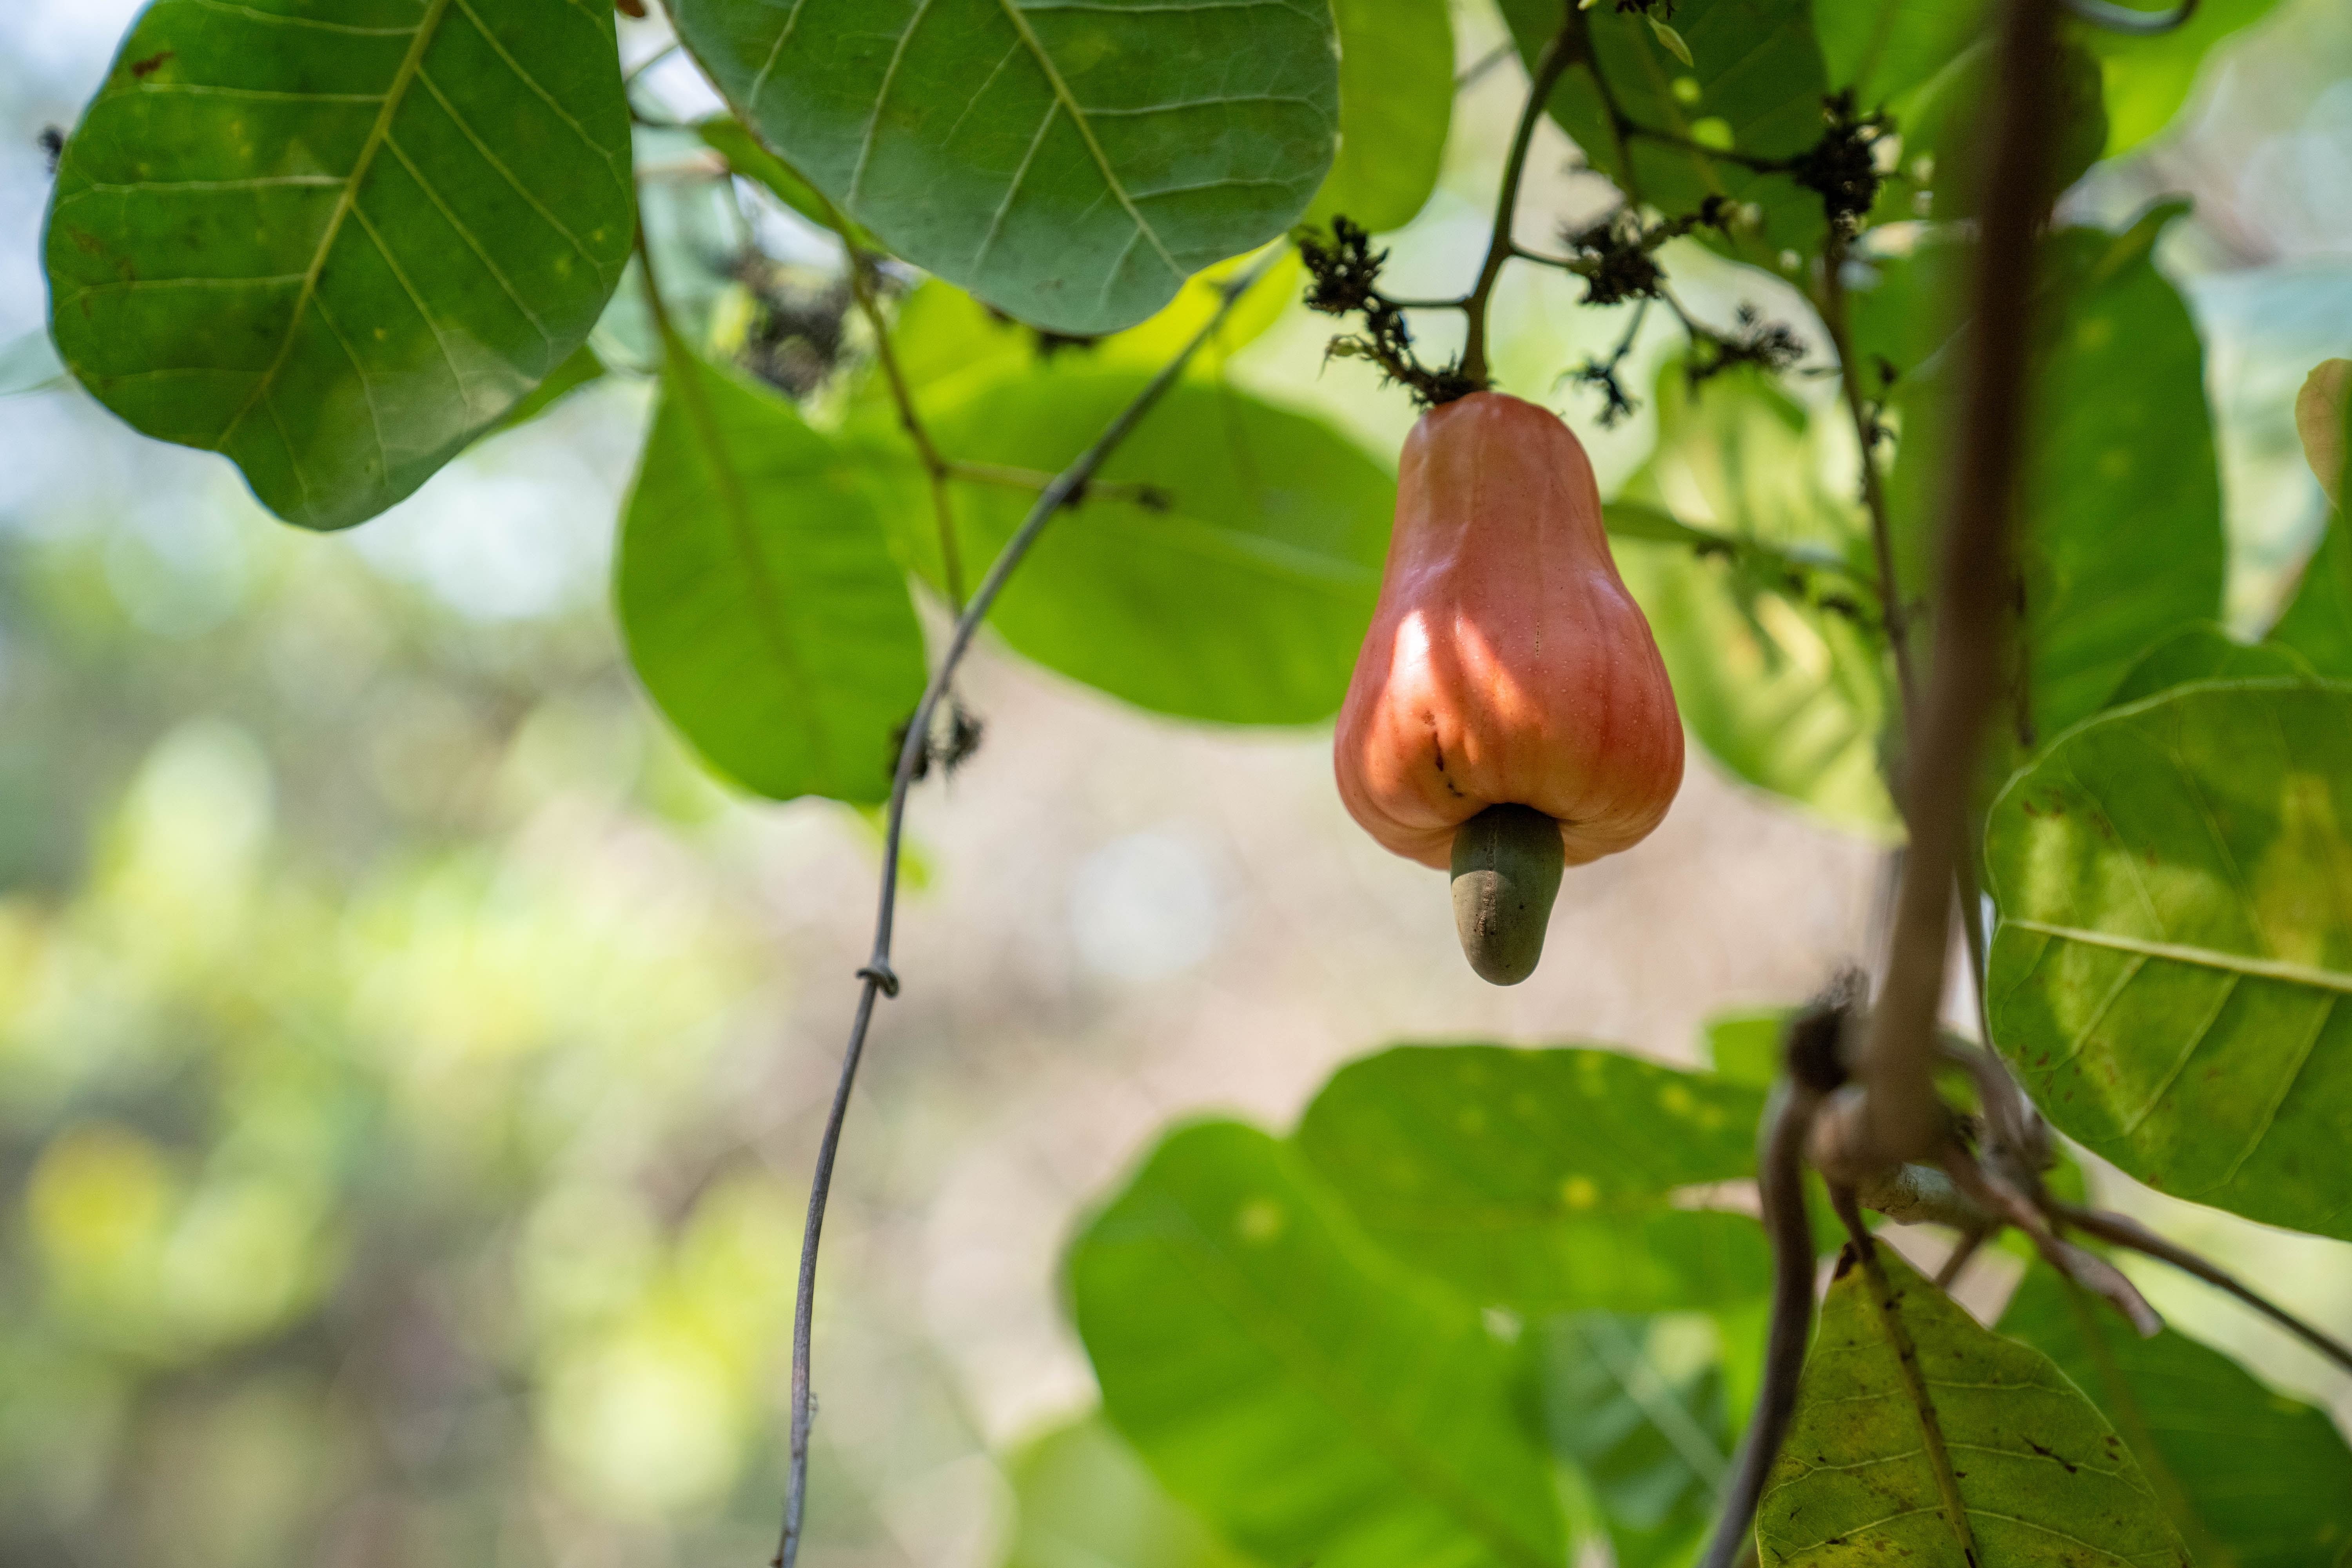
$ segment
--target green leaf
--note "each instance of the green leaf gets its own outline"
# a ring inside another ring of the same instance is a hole
[[[2342,478],[2352,454],[2352,360],[2337,359],[2324,362],[2310,373],[2297,395],[2295,412],[2297,433],[2308,463],[2332,505],[2343,503]]]
[[[850,465],[782,398],[702,362],[672,338],[659,405],[624,518],[616,569],[617,606],[633,664],[662,710],[712,767],[754,793],[782,800],[814,793],[857,804],[887,799],[897,754],[895,731],[912,713],[926,680],[922,640],[903,579]]]
[[[1322,224],[1339,215],[1375,233],[1403,226],[1422,209],[1436,183],[1450,124],[1454,89],[1452,29],[1444,0],[1331,0],[1339,40],[1340,145],[1329,174],[1307,211],[1307,221]]]
[[[2315,367],[2296,397],[2296,427],[2309,464],[2330,500],[2337,503],[2320,542],[2303,572],[2295,595],[2269,635],[2270,643],[2294,650],[2329,678],[2352,678],[2352,542],[2347,542],[2341,479],[2352,457],[2352,362],[2336,358]]]
[[[2189,21],[2174,31],[2153,38],[2111,34],[2089,26],[2073,29],[2101,60],[2109,122],[2105,155],[2112,157],[2143,142],[2163,130],[2189,94],[2205,55],[2221,38],[2261,19],[2274,7],[2278,0],[2203,0]],[[2134,8],[2158,10],[2169,7],[2140,5]]]
[[[2343,1152],[2352,1137],[2352,686],[2269,680],[2196,684],[2102,715],[2063,737],[2002,792],[1986,830],[1989,884],[1999,911],[1987,986],[1994,1036],[2042,1108],[2060,1129],[2153,1187],[2269,1222],[2352,1239],[2352,1198],[2343,1179]]]
[[[498,428],[508,430],[530,422],[572,393],[607,374],[606,366],[592,347],[583,342],[509,413]]]
[[[1015,649],[1069,676],[1155,711],[1228,722],[1291,724],[1318,721],[1338,710],[1374,605],[1394,501],[1392,479],[1359,448],[1316,420],[1267,405],[1228,386],[1185,383],[1173,386],[1099,471],[1098,486],[1150,486],[1153,501],[1098,495],[1053,522],[990,617]],[[1137,373],[1076,371],[1026,375],[966,398],[934,422],[933,437],[950,458],[1058,473],[1135,397],[1149,378]],[[1035,499],[1024,489],[966,486],[955,497],[961,553],[975,573],[1007,542]],[[929,510],[904,507],[889,519],[910,559],[928,563],[935,557]]]
[[[1715,1073],[1729,1081],[1767,1089],[1777,1079],[1781,1065],[1783,1038],[1793,1010],[1784,1007],[1719,1015],[1707,1020],[1704,1031]]]
[[[1099,1416],[1089,1416],[1055,1429],[1026,1445],[1006,1468],[1017,1507],[1017,1521],[1003,1568],[1247,1568],[1250,1560],[1220,1541],[1195,1514],[1169,1497],[1139,1458]]]
[[[1647,15],[1654,36],[1662,47],[1686,68],[1695,68],[1695,62],[1689,46],[1677,30],[1659,18],[1654,12]]]
[[[1396,1047],[1342,1068],[1311,1103],[1294,1138],[1301,1152],[1371,1237],[1397,1258],[1483,1301],[1535,1310],[1603,1307],[1628,1311],[1704,1306],[1751,1297],[1769,1288],[1769,1265],[1759,1227],[1747,1215],[1672,1208],[1670,1199],[1678,1187],[1753,1176],[1761,1090],[1595,1048],[1528,1049],[1463,1045]]]
[[[2189,1561],[2129,1450],[2083,1394],[2041,1352],[1991,1333],[1884,1247],[1876,1250],[1889,1282],[1889,1303],[1876,1300],[1866,1268],[1844,1265],[1831,1287],[1800,1387],[1798,1410],[1759,1508],[1758,1538],[1761,1564],[1802,1563],[1811,1568],[1906,1561],[1929,1568],[1963,1568],[1965,1558],[1942,1507],[1936,1470],[1925,1445],[1922,1412],[1889,1336],[1890,1321],[1907,1333],[1980,1563],[2011,1568],[2131,1564],[2137,1568],[2187,1568]]]
[[[1616,550],[1620,571],[1644,610],[1665,660],[1684,721],[1719,763],[1740,779],[1805,805],[1838,825],[1882,838],[1895,835],[1899,823],[1881,775],[1877,748],[1887,713],[1886,677],[1873,610],[1863,603],[1844,563],[1864,535],[1859,507],[1824,479],[1824,436],[1800,405],[1761,376],[1739,371],[1718,377],[1695,395],[1671,366],[1658,383],[1659,437],[1656,454],[1627,490],[1720,536],[1765,547],[1758,554],[1631,544]],[[1810,566],[1792,585],[1790,573]]]
[[[1822,200],[1783,174],[1759,174],[1689,143],[1710,143],[1764,159],[1792,156],[1813,145],[1823,131],[1822,101],[1829,89],[1807,0],[1684,0],[1674,8],[1675,27],[1692,60],[1685,64],[1642,16],[1599,5],[1582,14],[1599,64],[1622,110],[1637,125],[1675,137],[1677,142],[1637,137],[1629,148],[1633,172],[1627,176],[1594,79],[1581,63],[1564,73],[1546,109],[1591,163],[1637,199],[1667,213],[1694,213],[1709,194],[1759,203],[1764,207],[1766,252],[1816,247],[1825,232]],[[1523,58],[1531,64],[1561,26],[1561,0],[1501,0]]]
[[[1812,0],[1813,20],[1831,89],[1853,89],[1859,107],[1866,110],[1888,105],[1941,71],[1982,32],[1988,9],[1985,0]],[[1905,124],[1906,152],[1912,152],[1909,125]]]
[[[2111,708],[2127,705],[2182,685],[2204,681],[2314,677],[2312,666],[2299,655],[2279,644],[2246,645],[2232,639],[2218,623],[2190,625],[2147,650],[2133,665],[2106,705]]]
[[[2269,635],[2269,644],[2289,649],[2305,659],[2315,670],[2331,679],[2352,679],[2352,543],[2341,511],[2330,519],[2326,535],[2303,572],[2295,595]]]
[[[749,0],[680,0],[673,11],[681,37],[747,124],[833,203],[869,227],[895,253],[1025,321],[1059,332],[1093,335],[1135,323],[1164,305],[1191,273],[1275,237],[1300,216],[1331,163],[1339,121],[1339,72],[1329,6],[1321,0],[1229,0],[1222,5],[1063,5],[1045,0],[803,0],[785,7]]]
[[[2028,729],[2040,745],[2101,709],[2142,652],[2183,626],[2219,619],[2226,560],[2212,426],[2205,399],[2202,347],[2185,303],[2148,258],[2157,231],[2178,208],[2155,214],[2124,236],[2080,229],[2055,236],[2044,264],[2050,282],[2034,308],[2049,314],[2038,332],[2046,348],[2035,382],[2021,539],[2028,692],[2024,710],[1999,732]],[[1910,376],[1896,395],[1902,431],[1889,495],[1916,594],[1951,450],[1955,356],[1944,356],[1937,373]]]
[[[629,134],[609,9],[581,0],[159,0],[142,14],[63,154],[45,242],[55,337],[66,363],[100,401],[147,435],[228,455],[269,510],[307,528],[337,529],[366,520],[412,492],[467,443],[500,420],[584,341],[620,278],[635,232]]]
[[[2172,1331],[2144,1341],[2103,1304],[2077,1292],[2044,1264],[2032,1267],[2003,1311],[2000,1331],[2041,1351],[2112,1416],[2202,1568],[2295,1568],[2338,1562],[2352,1541],[2352,1453],[2325,1411],[2271,1391],[2228,1356]]]
[[[1588,1312],[1547,1319],[1533,1334],[1546,1426],[1555,1451],[1579,1466],[1608,1529],[1615,1568],[1646,1568],[1686,1561],[1691,1548],[1713,1520],[1731,1447],[1722,1370],[1706,1320],[1622,1318],[1608,1312]]]
[[[1335,1568],[1555,1568],[1564,1555],[1563,1530],[1544,1458],[1513,1405],[1507,1357],[1470,1304],[1387,1259],[1358,1232],[1288,1146],[1246,1126],[1216,1121],[1175,1131],[1078,1240],[1068,1265],[1076,1319],[1102,1386],[1105,1412],[1174,1494],[1262,1562]]]
[[[1974,250],[1958,234],[1930,226],[1900,255],[1870,253],[1848,267],[1849,333],[1858,359],[1871,376],[1883,377],[1891,370],[1895,385],[1928,363],[1950,338],[1962,317],[1963,297]],[[1858,242],[1867,251],[1874,244],[1874,231]]]

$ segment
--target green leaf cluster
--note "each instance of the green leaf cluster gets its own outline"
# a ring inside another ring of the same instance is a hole
[[[1625,1563],[1667,1560],[1710,1515],[1730,1444],[1724,1344],[1760,1331],[1752,1304],[1766,1275],[1759,1228],[1747,1215],[1698,1206],[1718,1185],[1748,1178],[1763,1092],[1751,1084],[1587,1047],[1529,1049],[1460,1045],[1398,1047],[1343,1068],[1285,1140],[1230,1121],[1194,1124],[1170,1133],[1074,1243],[1068,1265],[1071,1308],[1102,1386],[1103,1415],[1164,1488],[1167,1500],[1255,1562],[1529,1563],[1558,1562],[1571,1536],[1610,1540]],[[1056,1524],[1066,1505],[1029,1490],[1019,1540],[1093,1526]]]

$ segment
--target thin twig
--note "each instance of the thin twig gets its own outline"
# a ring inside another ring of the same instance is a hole
[[[1721,160],[1758,173],[1784,173],[1796,165],[1793,159],[1769,157],[1742,153],[1734,148],[1712,146],[1676,132],[1667,132],[1621,117],[1620,131],[1622,135],[1654,142],[1703,157]]]
[[[1883,625],[1895,662],[1899,704],[1895,733],[1895,755],[1901,757],[1918,697],[1908,635],[1908,622],[1894,556],[1889,509],[1874,449],[1885,432],[1865,395],[1852,344],[1847,296],[1843,276],[1848,239],[1833,222],[1825,246],[1820,306],[1838,361],[1843,395],[1858,443],[1862,474],[1862,496],[1869,516]]]
[[[1784,1077],[1766,1114],[1759,1152],[1759,1191],[1763,1218],[1774,1256],[1774,1280],[1763,1375],[1755,1410],[1735,1457],[1732,1476],[1723,1496],[1722,1513],[1700,1568],[1731,1568],[1744,1560],[1763,1488],[1794,1414],[1814,1306],[1815,1250],[1804,1189],[1804,1150],[1822,1094],[1817,1089]]]
[[[934,714],[982,622],[1010,577],[1054,517],[1084,490],[1097,469],[1172,385],[1194,355],[1221,327],[1234,304],[1284,254],[1277,247],[1225,286],[1218,307],[1206,322],[1081,455],[1051,483],[992,564],[955,626],[905,734],[889,797],[873,947],[858,976],[863,984],[814,1173],[800,1262],[793,1328],[789,1474],[782,1532],[772,1568],[793,1568],[802,1536],[811,1415],[811,1352],[814,1301],[818,1248],[843,1124],[877,997],[897,994],[900,983],[890,966],[896,900],[907,802],[917,765],[925,753]]]
[[[1475,62],[1456,74],[1453,86],[1457,93],[1473,85],[1517,51],[1515,40],[1507,39],[1495,47]]]
[[[873,285],[873,258],[849,240],[845,226],[835,212],[834,226],[848,250],[848,272],[853,292],[875,338],[877,353],[901,425],[915,447],[932,498],[945,587],[952,605],[960,612],[964,603],[962,567],[948,484],[949,468],[920,418],[894,348],[890,331]]]
[[[680,43],[674,39],[650,53],[647,57],[627,70],[623,79],[625,90],[635,86],[640,78],[682,47]]]
[[[1885,978],[1860,1066],[1861,1093],[1827,1108],[1816,1126],[1815,1163],[1844,1174],[1937,1154],[1948,1130],[1931,1079],[1939,1056],[1936,1017],[1942,995],[1956,867],[1968,855],[1966,809],[1974,784],[1979,738],[1995,692],[2008,605],[2016,479],[2021,468],[2028,363],[2029,300],[2053,100],[2053,0],[2009,0],[2002,18],[1992,148],[1971,297],[1973,322],[1956,458],[1943,479],[1940,588],[1929,689],[1914,719],[1901,792],[1909,840]]]
[[[997,488],[1042,492],[1053,483],[1056,476],[1042,471],[1004,465],[947,458],[943,467],[948,479]],[[1089,483],[1074,500],[1122,500],[1148,508],[1164,508],[1171,504],[1170,495],[1163,488],[1145,483]]]
[[[1993,1234],[1992,1228],[1988,1227],[1962,1232],[1950,1253],[1935,1276],[1934,1282],[1939,1289],[1949,1290],[1983,1245]]]
[[[2050,1207],[2057,1219],[2108,1242],[2156,1258],[2221,1289],[2278,1323],[2344,1370],[2352,1373],[2352,1348],[2261,1295],[2219,1267],[2123,1215],[2053,1201]]]
[[[1942,1163],[1960,1191],[1985,1210],[2025,1233],[2043,1259],[2071,1281],[2111,1302],[2134,1326],[2142,1338],[2152,1337],[2163,1330],[2163,1321],[2127,1278],[2105,1258],[2060,1237],[2036,1201],[1979,1165],[1955,1143],[1948,1148]]]
[[[1534,132],[1553,87],[1574,57],[1572,40],[1582,16],[1571,7],[1562,30],[1545,45],[1532,71],[1529,89],[1504,165],[1489,247],[1476,281],[1463,303],[1467,318],[1462,373],[1474,385],[1484,386],[1489,381],[1485,342],[1487,307],[1497,278],[1513,250],[1512,234],[1519,190]]]

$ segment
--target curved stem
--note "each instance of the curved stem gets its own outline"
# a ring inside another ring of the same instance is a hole
[[[1553,87],[1579,52],[1574,42],[1582,15],[1570,7],[1561,31],[1547,43],[1533,67],[1528,97],[1514,133],[1502,174],[1490,246],[1475,283],[1462,303],[1467,318],[1463,374],[1476,386],[1489,383],[1486,348],[1486,310],[1496,279],[1513,251],[1512,231],[1522,176],[1535,131]]]
[[[933,503],[944,584],[951,605],[960,611],[964,604],[962,565],[947,482],[950,468],[935,446],[915,406],[872,282],[873,258],[858,249],[848,237],[847,227],[836,216],[834,226],[848,250],[848,274],[855,298],[875,337],[877,356],[902,427],[914,446],[926,474]]]
[[[1225,287],[1218,308],[1198,331],[1087,449],[1048,486],[992,566],[959,618],[905,734],[888,802],[874,941],[867,964],[857,973],[863,984],[814,1172],[799,1268],[793,1326],[789,1473],[782,1531],[773,1568],[793,1568],[803,1531],[811,1418],[811,1344],[818,1249],[843,1125],[877,997],[897,995],[899,981],[889,966],[906,806],[916,767],[924,754],[932,718],[989,610],[1049,521],[1083,492],[1096,472],[1171,387],[1192,359],[1220,328],[1237,300],[1284,254],[1276,247]]]
[[[1890,518],[1883,479],[1874,453],[1881,431],[1868,405],[1853,348],[1843,267],[1847,252],[1847,238],[1832,225],[1825,249],[1820,306],[1839,362],[1843,392],[1857,439],[1862,472],[1862,494],[1870,520],[1872,543],[1882,605],[1882,620],[1895,662],[1900,706],[1895,749],[1898,759],[1904,754],[1917,699],[1916,682],[1908,635],[1908,622],[1893,552]]]
[[[1784,1079],[1767,1115],[1759,1163],[1759,1187],[1764,1220],[1774,1255],[1774,1282],[1763,1377],[1755,1411],[1738,1450],[1722,1513],[1700,1568],[1735,1568],[1747,1550],[1762,1489],[1793,1416],[1814,1304],[1815,1248],[1804,1192],[1804,1150],[1819,1099],[1818,1092]]]

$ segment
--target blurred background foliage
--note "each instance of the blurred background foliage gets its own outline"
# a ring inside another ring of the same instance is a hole
[[[352,537],[302,538],[266,520],[218,461],[140,441],[56,382],[40,332],[41,128],[70,121],[134,7],[124,0],[34,0],[0,21],[0,1561],[17,1568],[88,1563],[628,1565],[764,1558],[781,1472],[782,1365],[808,1150],[866,921],[873,830],[844,807],[750,807],[712,786],[650,712],[621,660],[605,597],[608,542],[646,390],[613,376],[463,459],[392,516]],[[1320,739],[1180,732],[997,659],[973,677],[993,731],[971,779],[924,803],[901,1003],[853,1133],[825,1289],[814,1560],[841,1563],[1229,1564],[1087,1412],[1086,1366],[1050,1296],[1053,1259],[1079,1214],[1169,1113],[1214,1104],[1286,1124],[1334,1062],[1402,1032],[1605,1037],[1686,1061],[1708,1012],[1801,994],[1863,940],[1874,851],[1704,776],[1657,841],[1569,896],[1554,942],[1586,960],[1507,997],[1465,984],[1428,885],[1359,845],[1328,800]],[[2221,447],[2234,626],[2260,626],[2324,519],[2288,412],[2309,363],[2352,345],[2352,16],[2336,0],[2208,6],[2232,34],[2190,81],[2147,65],[2108,84],[2111,152],[2067,200],[2075,215],[2118,225],[2160,192],[2196,198],[2157,253],[2196,311]],[[1559,1363],[1548,1397],[1578,1405],[1570,1517],[1627,1510],[1675,1544],[1705,1510],[1706,1442],[1726,1442],[1753,1371],[1719,1363],[1714,1319],[1549,1319],[1525,1352]],[[646,132],[638,150],[667,284],[692,331],[799,396],[844,353],[827,239],[711,179],[685,133]],[[1437,196],[1391,243],[1400,289],[1460,276],[1484,242],[1490,173],[1522,87],[1507,67],[1465,96]],[[1319,373],[1328,323],[1289,309],[1222,372],[1391,450],[1411,410],[1353,371]],[[2344,1325],[2352,1250],[2169,1205],[2166,1224]],[[1573,310],[1573,280],[1515,274],[1502,295],[1504,381],[1543,396],[1559,369],[1615,335]],[[1706,1419],[1696,1456],[1609,1447],[1601,1361],[1636,1338]],[[2167,1311],[2344,1415],[2347,1392],[2260,1329],[2151,1279]],[[1548,130],[1530,187],[1565,216],[1605,201]],[[1832,815],[1867,830],[1885,817],[1860,736],[1826,734],[1856,782]],[[1607,483],[1632,476],[1656,438],[1656,407],[1593,442]],[[594,345],[623,368],[654,357],[627,287]],[[1484,0],[1465,0],[1455,27],[1465,65],[1505,37]],[[749,221],[773,265],[754,277],[717,263]],[[1274,854],[1323,858],[1289,884],[1265,873]],[[698,113],[683,71],[646,79]],[[625,54],[648,59],[662,36],[625,28]],[[1675,258],[1705,301],[1706,260]]]

